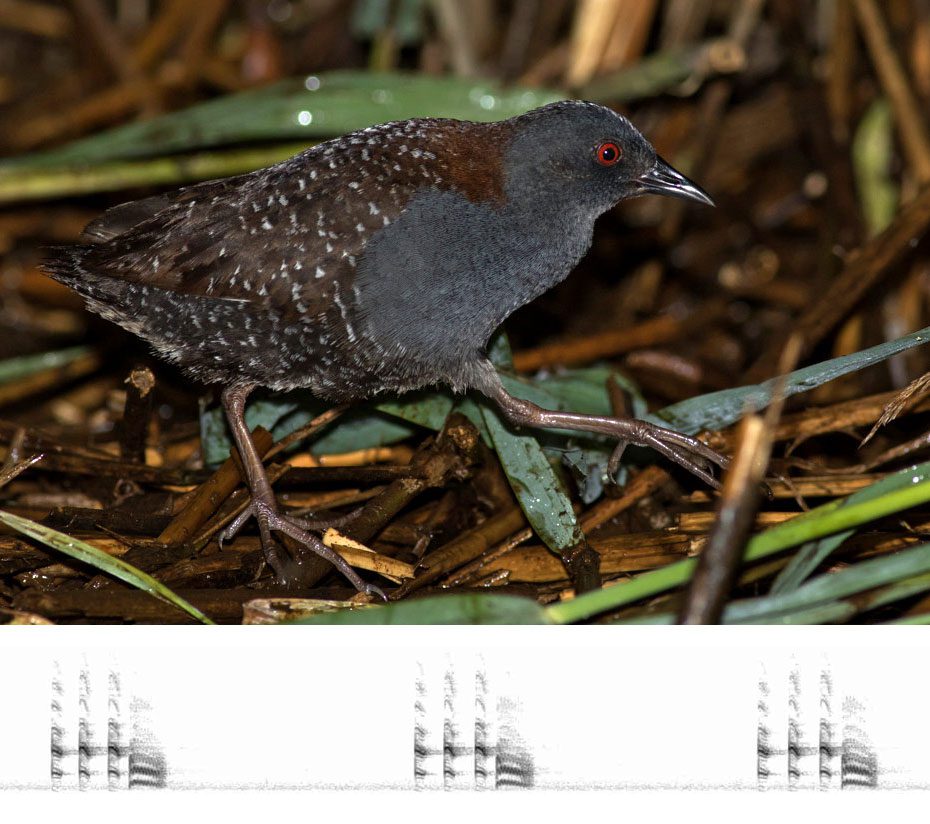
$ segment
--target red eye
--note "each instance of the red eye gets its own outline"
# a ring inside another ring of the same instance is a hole
[[[619,146],[613,142],[606,142],[598,146],[596,153],[596,160],[602,165],[607,166],[611,166],[617,163],[622,156],[622,152]]]

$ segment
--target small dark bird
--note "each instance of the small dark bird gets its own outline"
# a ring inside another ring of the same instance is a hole
[[[246,398],[257,385],[283,391],[301,387],[339,404],[444,383],[457,392],[476,390],[494,401],[511,424],[599,433],[618,438],[616,460],[626,443],[649,446],[714,486],[713,465],[726,466],[726,459],[697,439],[640,421],[549,411],[507,394],[485,351],[490,336],[511,313],[564,279],[590,247],[595,219],[623,199],[651,192],[713,205],[709,195],[662,160],[629,121],[606,107],[574,100],[549,105],[502,122],[478,123],[443,119],[414,119],[374,126],[316,146],[272,167],[113,207],[85,228],[83,244],[52,249],[45,271],[84,296],[90,309],[148,341],[158,354],[201,382],[222,384],[222,400],[245,470],[267,560],[282,580],[293,572],[271,536],[282,532],[335,564],[360,591],[379,593],[309,531],[307,522],[281,514],[243,417]]]

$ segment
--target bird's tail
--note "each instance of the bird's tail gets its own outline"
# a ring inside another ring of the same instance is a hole
[[[81,287],[87,278],[88,272],[84,262],[87,251],[86,247],[79,245],[65,245],[45,248],[45,255],[40,267],[45,274],[83,294]]]
[[[93,245],[78,245],[49,247],[46,251],[46,255],[40,267],[48,276],[72,289],[84,298],[89,309],[94,312],[125,326],[124,318],[127,308],[125,304],[127,284],[120,280],[96,273],[91,256],[95,249]]]

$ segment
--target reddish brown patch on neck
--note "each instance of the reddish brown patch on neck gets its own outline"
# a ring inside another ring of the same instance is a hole
[[[437,169],[445,185],[464,194],[473,203],[488,202],[501,205],[506,201],[505,186],[504,152],[511,137],[513,127],[507,122],[481,124],[455,121],[438,121],[430,137],[430,150],[436,154]]]

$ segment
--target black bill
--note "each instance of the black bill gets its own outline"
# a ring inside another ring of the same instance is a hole
[[[648,172],[639,178],[643,193],[651,193],[692,200],[711,206],[715,205],[713,200],[705,191],[692,181],[677,171],[669,164],[661,158],[657,157],[654,167]]]

